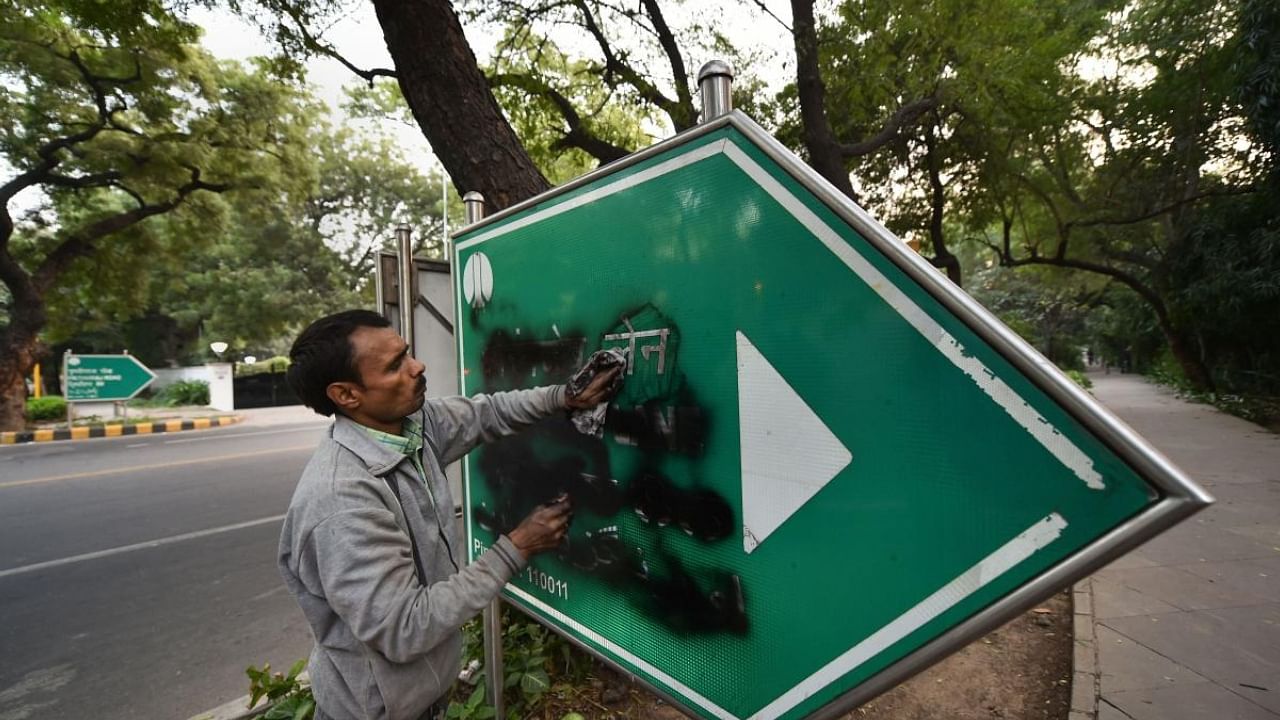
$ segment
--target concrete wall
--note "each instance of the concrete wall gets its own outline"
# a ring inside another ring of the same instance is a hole
[[[210,363],[203,368],[207,373],[207,379],[209,383],[210,397],[209,407],[224,411],[230,411],[234,409],[233,371],[231,363]]]
[[[199,381],[210,382],[211,374],[210,365],[201,366],[174,368],[151,368],[156,375],[156,380],[151,384],[150,389],[156,391],[180,381]]]

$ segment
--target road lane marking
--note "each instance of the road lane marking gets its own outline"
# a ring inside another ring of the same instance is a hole
[[[316,444],[305,444],[229,455],[223,455],[206,458],[158,463],[52,476],[0,483],[0,489],[72,479],[77,479],[146,470],[176,467],[223,461],[303,450],[314,450]]]
[[[176,444],[198,442],[238,437],[257,436],[270,435],[283,433],[313,431],[322,430],[326,426],[317,424],[316,426],[269,431],[257,432],[251,432],[228,434],[213,434],[206,436],[171,440],[167,440],[164,444]]]
[[[0,571],[0,578],[107,557],[139,550],[160,547],[166,545],[257,526],[283,520],[286,515],[277,515],[244,522],[148,541],[68,557]]]

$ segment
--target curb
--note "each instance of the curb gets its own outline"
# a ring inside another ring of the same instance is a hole
[[[204,429],[230,425],[242,421],[242,416],[232,415],[190,419],[177,419],[131,424],[100,424],[62,429],[48,429],[18,432],[0,432],[0,445],[8,445],[35,442],[43,442],[165,433]]]
[[[1091,578],[1087,578],[1073,587],[1073,663],[1071,702],[1069,720],[1097,720],[1098,704],[1100,685],[1093,607],[1093,591]]]
[[[210,710],[192,716],[189,720],[245,720],[265,712],[269,701],[264,698],[254,707],[249,706],[250,696],[246,695],[235,700],[230,701]]]

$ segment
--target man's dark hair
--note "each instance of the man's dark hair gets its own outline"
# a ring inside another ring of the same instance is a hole
[[[296,339],[290,351],[291,363],[287,372],[287,381],[303,404],[324,416],[332,416],[338,409],[327,395],[327,388],[331,383],[344,381],[361,382],[349,337],[360,327],[384,328],[390,326],[390,321],[377,313],[366,310],[348,310],[320,318],[309,325]]]

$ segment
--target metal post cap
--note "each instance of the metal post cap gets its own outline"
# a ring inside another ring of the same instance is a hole
[[[701,83],[704,79],[723,76],[731,79],[735,76],[732,67],[726,62],[719,60],[711,60],[703,65],[698,74],[698,82]]]
[[[478,191],[468,191],[462,198],[464,202],[477,202],[484,203],[484,196]]]

